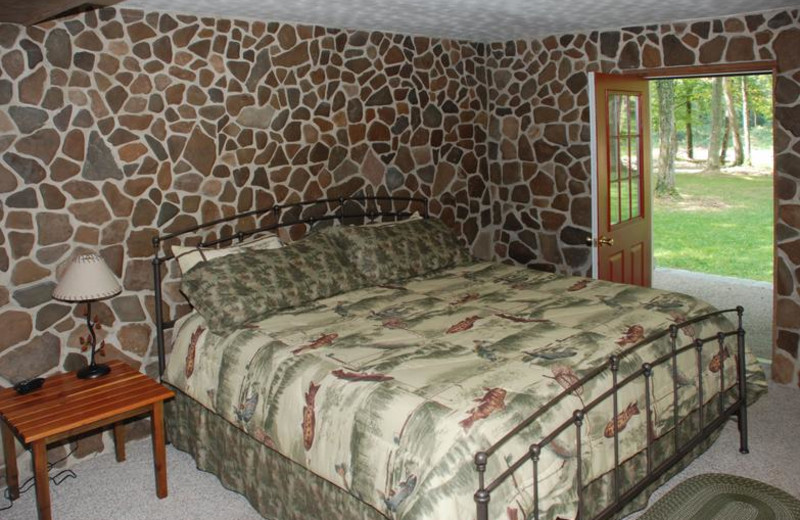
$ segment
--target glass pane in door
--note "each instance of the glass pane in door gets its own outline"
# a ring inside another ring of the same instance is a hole
[[[641,216],[641,199],[642,171],[640,167],[641,151],[641,111],[639,94],[625,93],[609,93],[608,101],[609,171],[609,186],[608,213],[611,227]]]

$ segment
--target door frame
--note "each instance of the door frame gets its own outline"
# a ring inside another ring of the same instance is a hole
[[[774,114],[775,94],[774,90],[777,78],[777,63],[773,61],[753,61],[740,63],[671,67],[648,69],[637,69],[611,73],[621,76],[638,76],[646,80],[667,79],[675,79],[696,77],[730,76],[756,74],[773,74],[773,112]],[[591,225],[592,231],[591,238],[595,240],[598,236],[598,170],[596,117],[597,109],[595,97],[596,87],[596,72],[590,72],[588,86],[590,114],[591,176],[591,204],[592,218]],[[778,211],[777,183],[775,182],[776,162],[773,145],[773,226],[777,223]],[[777,243],[773,237],[773,316],[776,309],[777,299],[775,289],[777,272]],[[598,248],[591,247],[591,261],[592,277],[596,279],[598,275]],[[773,136],[774,132],[775,121],[773,113]],[[776,322],[773,318],[773,330]],[[650,235],[652,240],[652,228]]]

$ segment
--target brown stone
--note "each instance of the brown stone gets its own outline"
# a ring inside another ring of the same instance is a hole
[[[44,67],[40,67],[36,71],[22,79],[19,86],[19,93],[20,101],[27,104],[38,105],[41,101],[44,91],[45,82],[47,78],[47,73]]]
[[[800,68],[800,29],[794,27],[782,31],[775,39],[773,43],[773,49],[777,58],[778,72],[786,72]]]
[[[772,378],[777,384],[788,384],[792,383],[794,374],[795,363],[783,354],[777,353],[773,356],[771,368]]]
[[[130,216],[133,209],[133,201],[122,193],[120,191],[116,185],[110,182],[106,182],[103,186],[103,193],[106,200],[114,215],[118,217],[125,217]]]
[[[3,332],[0,336],[0,352],[1,352],[12,346],[22,342],[29,338],[33,328],[31,317],[28,313],[19,311],[9,310],[0,314],[0,328]]]
[[[99,191],[95,185],[89,182],[76,180],[72,180],[63,185],[64,190],[76,199],[80,199],[91,198],[99,195]]]
[[[68,210],[75,218],[82,222],[98,225],[102,225],[110,220],[111,216],[105,204],[100,200],[84,202],[76,202],[69,205]]]
[[[139,356],[145,356],[150,345],[150,339],[152,331],[149,325],[143,324],[129,324],[123,326],[118,333],[117,336],[124,351],[133,353]]]
[[[205,175],[209,175],[216,161],[216,147],[213,140],[196,127],[187,143],[183,153],[183,158],[186,160],[199,171]]]
[[[776,344],[779,350],[782,350],[789,354],[792,358],[797,359],[798,357],[798,345],[800,342],[800,336],[796,333],[783,330],[779,330]]]
[[[0,165],[0,193],[8,193],[14,191],[18,186],[18,182],[16,178],[10,171]]]
[[[51,184],[45,183],[40,184],[39,188],[45,208],[50,209],[60,209],[65,207],[66,199],[61,190]]]
[[[123,284],[124,288],[129,291],[152,290],[153,286],[153,269],[150,260],[141,260],[135,259],[129,261],[126,266]]]
[[[91,245],[97,245],[99,242],[99,230],[96,228],[88,226],[79,226],[75,234],[74,239],[77,243],[78,242]]]
[[[93,32],[87,31],[83,31],[75,40],[75,45],[80,48],[86,50],[98,52],[103,50],[103,44],[99,37]]]
[[[8,237],[11,249],[12,256],[15,260],[21,258],[30,254],[35,240],[35,237],[33,233],[26,233],[13,231],[9,233]]]
[[[69,216],[61,213],[54,213],[44,212],[36,215],[36,219],[38,232],[38,244],[42,246],[61,243],[66,241],[72,236],[73,228],[70,223]]]
[[[119,117],[119,124],[127,129],[137,131],[147,130],[154,116],[150,115],[125,115]]]
[[[85,154],[85,140],[83,132],[78,129],[73,129],[65,136],[62,150],[65,155],[77,161],[83,161]]]
[[[53,163],[51,167],[51,176],[53,180],[58,182],[66,180],[80,173],[80,168],[77,164],[62,158],[57,158]]]
[[[734,37],[729,40],[726,55],[726,60],[731,62],[742,61],[751,61],[755,59],[755,56],[753,48],[753,42],[751,38],[742,36]]]
[[[723,36],[718,36],[707,42],[700,47],[699,54],[699,61],[704,64],[720,62],[727,42],[727,39]]]
[[[146,229],[133,230],[130,234],[126,242],[127,252],[129,257],[147,257],[152,256],[153,253],[152,238],[158,235],[158,230],[154,228],[144,228]]]
[[[123,219],[115,219],[103,228],[101,234],[101,245],[110,245],[119,244],[123,242],[129,226],[128,220]]]
[[[310,57],[308,47],[308,42],[301,42],[291,49],[275,56],[273,59],[273,65],[281,67],[296,67],[309,61]]]
[[[40,266],[31,260],[29,259],[24,259],[15,263],[12,273],[11,280],[14,285],[21,285],[40,280],[50,275],[50,271]]]
[[[776,325],[780,328],[800,329],[800,306],[794,300],[779,297],[776,308]]]

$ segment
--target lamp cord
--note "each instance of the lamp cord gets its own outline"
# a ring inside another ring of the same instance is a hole
[[[74,453],[76,449],[73,449],[63,457],[47,465],[48,477],[54,486],[58,486],[70,478],[77,479],[76,473],[72,469],[67,469],[60,471],[54,475],[50,476],[49,473],[54,467],[64,461]],[[19,487],[19,492],[20,496],[34,487],[35,477],[32,476],[25,480]],[[3,495],[8,504],[0,507],[0,511],[5,511],[11,509],[14,503],[10,496],[10,490],[7,486]]]

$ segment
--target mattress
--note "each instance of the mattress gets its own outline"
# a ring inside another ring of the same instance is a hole
[[[472,458],[587,372],[652,333],[713,310],[708,304],[685,295],[588,279],[563,276],[501,264],[478,262],[392,285],[363,288],[272,315],[225,336],[213,335],[199,314],[190,314],[179,321],[165,380],[248,435],[391,518],[407,520],[471,519],[475,512],[472,496],[478,486]],[[584,479],[599,478],[613,466],[613,423],[620,433],[622,460],[634,458],[645,446],[644,389],[634,384],[620,391],[621,410],[615,418],[610,406],[599,407],[586,417],[582,453]],[[539,488],[543,518],[574,517],[576,507],[574,430],[569,429],[542,453]],[[511,461],[610,386],[610,379],[595,378],[509,442],[486,469],[489,479],[503,471]],[[531,508],[531,471],[526,467],[492,494],[491,518],[525,517]],[[652,394],[654,429],[657,435],[672,429],[672,373],[665,367],[654,372]],[[722,371],[728,386],[736,382],[735,363],[721,363],[715,348],[708,348],[701,361],[705,401],[712,402]],[[680,415],[685,416],[697,407],[697,364],[692,351],[679,359]],[[620,368],[620,378],[670,350],[666,339],[626,357]],[[733,328],[723,317],[683,329],[682,342]],[[749,351],[746,363],[751,396],[766,389],[764,374]],[[735,358],[735,344],[725,345],[724,356]]]

